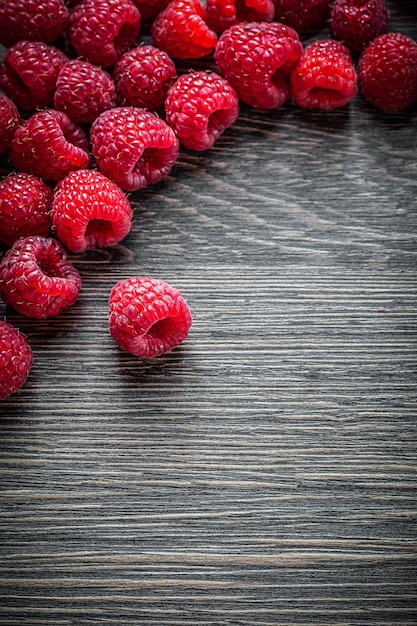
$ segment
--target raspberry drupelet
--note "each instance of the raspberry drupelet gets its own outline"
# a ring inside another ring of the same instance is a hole
[[[14,167],[20,171],[34,174],[46,180],[59,180],[71,171],[88,167],[90,163],[88,140],[84,132],[79,126],[75,125],[65,113],[51,109],[36,112],[16,130],[11,146],[9,156]]]
[[[89,249],[114,245],[123,239],[130,232],[133,214],[131,206],[126,196],[118,186],[102,174],[94,170],[80,170],[71,173],[59,182],[55,189],[52,210],[52,221],[56,235],[65,246],[73,252],[82,252]]]
[[[271,22],[274,18],[275,8],[273,0],[206,0],[207,20],[208,26],[216,32],[221,33],[235,24],[242,22]]]
[[[69,11],[64,0],[0,0],[0,43],[7,48],[22,40],[41,41],[48,43],[52,43],[65,32],[69,16]]]
[[[158,117],[153,113],[140,108],[132,107],[116,107],[100,115],[92,125],[90,136],[93,156],[100,171],[126,191],[133,191],[158,182],[170,172],[177,159],[179,150],[179,142],[172,128],[162,119]]]
[[[20,108],[26,110],[33,110],[47,107],[53,103],[53,97],[59,72],[68,59],[68,58],[60,49],[42,42],[21,40],[6,50],[3,62],[0,66],[0,87],[13,101]]]
[[[26,316],[36,318],[45,318],[59,315],[62,311],[73,304],[78,297],[82,282],[78,271],[67,258],[67,253],[61,244],[56,239],[37,236],[19,238],[6,253],[0,264],[0,293],[5,303],[11,306],[18,312]]]
[[[113,66],[124,53],[135,46],[140,31],[141,21],[139,10],[131,0],[83,0],[71,10],[67,32],[70,43],[75,50],[77,55],[87,61],[105,68]]]
[[[167,122],[175,131],[182,145],[188,149],[200,151],[211,148],[215,142],[225,129],[236,121],[239,113],[239,102],[235,89],[223,78],[217,74],[203,71],[197,71],[181,75],[169,91],[165,102],[166,118]]]
[[[21,120],[20,113],[14,102],[9,97],[4,94],[0,94],[0,155],[6,154],[9,150],[15,133],[20,124]]]
[[[296,67],[292,72],[291,79],[294,101],[303,108],[328,110],[344,106],[358,93],[358,81],[356,71],[349,51],[341,42],[330,39],[313,41],[306,47]]]
[[[11,247],[18,238],[33,235],[49,236],[51,228],[51,215],[53,194],[52,190],[43,180],[36,176],[24,173],[16,173],[8,176],[0,183],[0,241]]]
[[[185,340],[192,324],[192,317],[188,306],[180,291],[166,282],[149,277],[139,276],[119,281],[112,289],[109,300],[109,325],[110,333],[121,349],[129,352],[140,358],[147,358],[156,357],[171,351]]]
[[[302,45],[295,30],[280,23],[253,22],[237,24],[224,31],[220,37],[215,49],[214,57],[220,72],[235,89],[240,99],[251,106],[261,109],[271,109],[279,107],[290,98],[291,94],[290,74],[298,61],[302,52]]]
[[[26,337],[16,328],[12,325],[0,319],[0,401],[21,389],[27,379],[32,367],[33,361],[33,355],[32,350]]]

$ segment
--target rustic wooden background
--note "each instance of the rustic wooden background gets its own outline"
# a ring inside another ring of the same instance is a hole
[[[120,246],[72,256],[85,281],[79,301],[58,319],[31,321],[0,305],[0,314],[28,334],[36,360],[24,389],[0,403],[1,558],[0,623],[35,626],[100,625],[210,626],[411,625],[417,624],[416,481],[416,283],[417,108],[386,116],[358,96],[347,108],[326,113],[303,111],[289,103],[277,111],[263,112],[243,106],[238,120],[206,154],[183,151],[170,176],[154,187],[129,196],[136,209],[133,230]],[[140,274],[166,279],[181,290],[192,310],[194,323],[186,343],[167,356],[145,362],[119,350],[107,332],[107,298],[118,279]],[[416,2],[391,2],[391,27],[417,38]]]

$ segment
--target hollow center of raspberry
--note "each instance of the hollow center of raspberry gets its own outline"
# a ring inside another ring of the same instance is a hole
[[[158,320],[149,329],[147,334],[159,339],[165,339],[170,333],[172,329],[172,319],[169,317]]]
[[[111,222],[104,219],[97,218],[89,221],[86,227],[85,234],[86,239],[95,247],[103,247],[107,245],[108,240],[109,236],[113,234],[113,226]]]
[[[225,110],[216,110],[210,115],[208,120],[207,131],[209,135],[215,134],[216,135],[221,133],[228,125],[228,119],[230,112],[224,109]]]

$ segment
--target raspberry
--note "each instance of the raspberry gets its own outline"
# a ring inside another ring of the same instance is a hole
[[[33,362],[33,354],[30,346],[25,336],[16,328],[4,321],[0,321],[0,401],[19,390],[26,381],[31,369]]]
[[[229,28],[233,25],[242,22],[259,22],[264,21],[269,22],[274,19],[275,8],[273,0],[206,0],[207,20],[207,24],[215,31],[220,33]]]
[[[0,0],[0,43],[6,47],[10,47],[21,40],[42,41],[46,43],[51,43],[64,33],[68,20],[69,12],[64,0]]]
[[[262,109],[272,109],[280,106],[289,99],[291,94],[290,75],[302,52],[302,45],[297,34],[294,29],[279,23],[252,22],[236,24],[222,33],[216,46],[214,57],[220,72],[236,90],[241,100],[250,105]]]
[[[38,318],[45,318],[59,315],[62,311],[73,304],[78,297],[82,282],[79,273],[69,260],[63,247],[56,239],[37,236],[31,236],[18,239],[11,248],[7,251],[0,264],[0,293],[5,303],[11,306],[18,312],[29,317]]]
[[[126,191],[133,191],[158,182],[170,172],[178,156],[179,148],[179,142],[173,130],[161,119],[154,114],[143,109],[132,107],[117,107],[101,114],[92,125],[90,136],[93,155],[100,171]]]
[[[145,22],[152,22],[161,11],[166,8],[170,0],[134,0],[135,5],[137,6],[141,15],[141,19]]]
[[[107,67],[114,65],[124,52],[134,47],[140,30],[141,22],[139,11],[131,0],[83,0],[71,10],[67,32],[69,40],[77,55],[96,65]]]
[[[120,106],[132,106],[157,111],[162,108],[168,90],[178,76],[175,65],[167,53],[151,45],[143,45],[125,53],[114,67],[113,76],[116,87],[117,101]]]
[[[74,124],[65,113],[48,109],[33,114],[15,133],[11,146],[9,156],[12,163],[17,170],[34,174],[46,180],[58,180],[71,171],[88,167],[90,160],[88,149],[88,141],[83,130]]]
[[[58,183],[55,189],[52,212],[52,220],[56,235],[67,248],[74,252],[81,252],[89,249],[114,245],[123,239],[130,231],[133,213],[128,199],[119,187],[99,172],[92,170],[81,170],[71,173]]]
[[[38,108],[44,108],[52,104],[57,78],[60,70],[68,58],[62,51],[55,47],[39,41],[23,41],[16,43],[5,51],[4,61],[0,66],[0,87],[15,103],[18,107],[28,110],[34,110]]]
[[[329,39],[314,41],[306,47],[296,67],[292,73],[291,79],[294,101],[303,108],[329,110],[346,105],[357,94],[357,75],[348,49],[339,41]]]
[[[395,112],[405,109],[417,101],[417,43],[405,34],[399,33],[385,33],[374,39],[361,55],[358,62],[360,84],[363,97],[373,105],[386,112]]]
[[[239,110],[239,101],[235,90],[225,79],[214,73],[208,73],[203,70],[181,75],[168,93],[165,105],[167,122],[175,131],[182,145],[186,148],[193,150],[205,150],[212,147],[214,143],[227,127],[234,123],[238,116]]]
[[[305,33],[312,29],[316,29],[324,26],[329,15],[329,0],[274,0],[275,8],[275,20],[283,23],[294,28],[300,34]]]
[[[388,5],[385,0],[335,0],[331,6],[330,21],[331,32],[334,38],[342,41],[351,51],[361,52],[374,38],[388,31],[389,17]]]
[[[63,66],[58,76],[54,98],[54,108],[65,112],[74,123],[91,123],[104,111],[116,105],[116,91],[114,83],[110,75],[103,69],[88,62],[79,60],[71,60]]]
[[[141,358],[149,358],[159,356],[170,351],[184,341],[192,324],[192,317],[188,306],[179,290],[165,282],[152,278],[140,276],[119,281],[112,289],[109,300],[109,323],[110,333],[121,349],[125,350]]]
[[[30,174],[18,173],[7,176],[0,185],[0,240],[10,247],[20,237],[34,235],[49,236],[51,227],[51,214],[53,194],[51,188],[39,178]]]
[[[21,121],[20,114],[16,106],[12,100],[4,94],[0,94],[0,155],[5,154],[9,149],[15,133]]]
[[[217,39],[216,33],[209,29],[206,22],[207,18],[206,7],[198,0],[172,0],[167,6],[155,19],[151,28],[151,34],[156,46],[168,53],[172,58],[185,59],[194,59],[203,57],[213,52]]]

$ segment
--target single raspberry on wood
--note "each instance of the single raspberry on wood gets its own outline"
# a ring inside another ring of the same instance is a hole
[[[220,72],[235,89],[240,99],[249,105],[262,109],[271,109],[279,107],[290,98],[291,94],[290,74],[298,61],[302,52],[302,45],[295,30],[280,23],[252,22],[236,24],[222,33],[216,46],[214,57]]]
[[[34,174],[46,180],[59,180],[71,171],[88,167],[90,162],[88,141],[84,131],[73,123],[65,113],[51,109],[36,112],[16,130],[9,153],[10,159],[14,167],[20,171]]]
[[[271,22],[274,18],[275,8],[273,0],[206,0],[207,22],[210,28],[217,32],[221,33],[235,24],[242,22]]]
[[[155,19],[151,28],[151,32],[154,43],[173,58],[184,59],[200,58],[208,55],[213,52],[217,39],[216,33],[207,26],[207,14],[205,6],[198,0],[172,0],[167,6]]]
[[[101,68],[86,61],[75,59],[67,62],[61,69],[57,79],[54,97],[54,108],[66,113],[74,123],[91,123],[104,111],[116,106],[116,88],[110,74]]]
[[[90,136],[93,156],[100,171],[126,191],[133,191],[158,182],[170,172],[177,159],[179,150],[179,142],[172,128],[163,120],[151,112],[135,107],[117,107],[101,114],[92,125]]]
[[[131,0],[83,0],[71,10],[67,32],[70,43],[80,57],[94,64],[106,68],[114,65],[123,53],[135,46],[140,31],[141,21],[139,10]]]
[[[389,10],[386,0],[334,0],[331,6],[330,21],[330,25],[332,36],[336,39],[341,40],[351,51],[360,52],[369,45],[372,40],[383,33],[387,32],[389,23]]]
[[[32,110],[44,108],[52,104],[58,74],[68,58],[60,49],[42,42],[22,40],[6,50],[3,62],[0,66],[0,87],[21,109]]]
[[[4,399],[16,392],[23,386],[27,379],[32,367],[33,361],[33,355],[32,350],[26,337],[16,328],[12,325],[4,321],[0,320],[0,400]]]
[[[70,250],[74,252],[81,252],[89,249],[114,245],[123,239],[130,231],[133,214],[131,206],[126,196],[120,188],[101,173],[94,170],[79,170],[68,175],[57,184],[54,193],[52,212],[52,221],[56,235],[63,244]]]
[[[291,76],[291,80],[294,100],[299,106],[306,108],[328,110],[344,106],[357,94],[358,88],[357,84],[358,80],[357,74],[348,49],[341,42],[331,39],[314,41],[306,47],[300,59]]]
[[[14,102],[9,97],[4,94],[0,94],[0,156],[8,152],[15,133],[20,124],[21,120],[19,111]]]
[[[310,30],[319,28],[324,26],[329,16],[329,0],[274,0],[275,8],[275,20],[292,27],[301,35],[306,33]]]
[[[19,238],[6,253],[0,264],[0,293],[5,303],[11,306],[18,312],[26,316],[36,318],[45,318],[59,315],[65,309],[73,304],[78,297],[82,282],[78,271],[67,258],[67,254],[64,248],[56,239],[37,236]]]
[[[46,43],[51,43],[64,33],[69,17],[69,12],[64,0],[0,0],[0,43],[6,47],[9,47],[21,40],[42,41]]]
[[[51,215],[53,194],[52,190],[43,180],[36,176],[24,173],[16,173],[8,176],[0,183],[0,240],[10,247],[18,238],[33,235],[49,236],[51,228]]]
[[[168,93],[165,103],[166,118],[167,122],[175,131],[182,145],[186,148],[193,150],[205,150],[211,148],[215,142],[225,129],[236,121],[239,113],[239,102],[235,89],[223,78],[216,74],[203,71],[197,71],[181,75]]]
[[[154,111],[160,110],[163,106],[167,92],[177,77],[177,71],[174,63],[167,53],[151,45],[142,45],[124,54],[115,65],[113,72],[113,78],[116,88],[118,106],[133,106]]]
[[[407,108],[417,101],[417,42],[402,33],[385,33],[374,39],[366,49],[361,54],[358,65],[361,93],[366,100],[378,108],[389,113],[396,112]]]
[[[180,291],[174,287],[163,281],[148,277],[140,276],[119,281],[112,289],[109,300],[109,323],[110,333],[121,349],[129,352],[140,358],[149,358],[159,356],[170,351],[184,341],[192,324],[192,317],[188,306]]]

